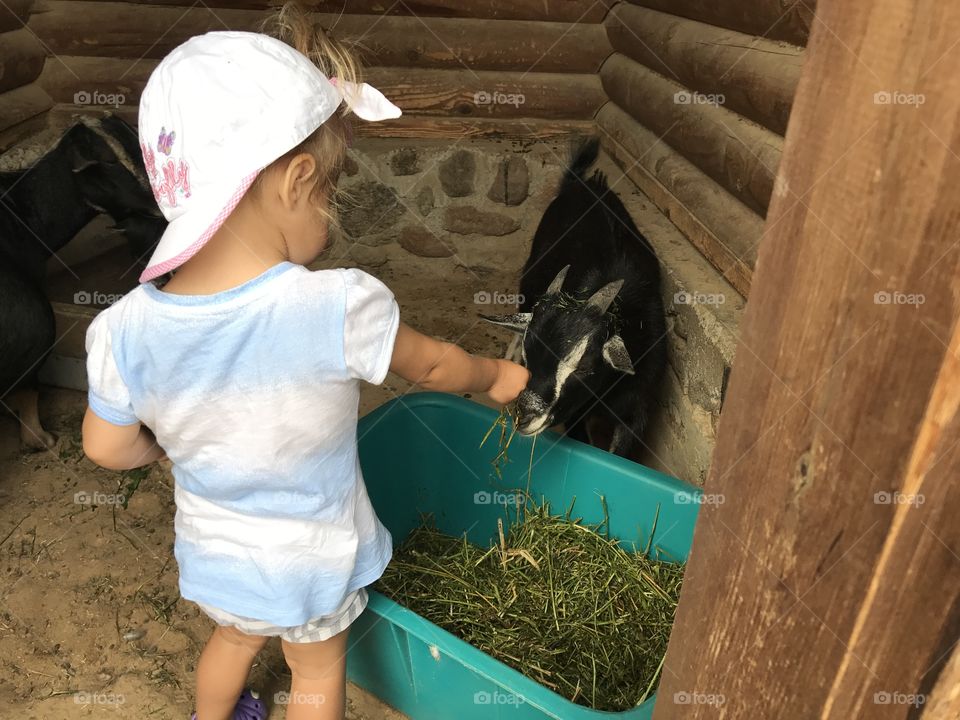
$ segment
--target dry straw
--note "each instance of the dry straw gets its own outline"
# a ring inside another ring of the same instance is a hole
[[[487,549],[438,531],[429,517],[402,544],[376,587],[384,594],[547,687],[582,705],[604,711],[623,711],[643,702],[656,689],[680,591],[683,567],[651,558],[649,541],[643,552],[627,552],[609,532],[606,502],[601,496],[605,521],[591,526],[572,516],[573,502],[563,515],[553,515],[547,502],[533,503],[526,493],[512,525],[507,530],[499,519],[497,540]],[[494,461],[496,475],[514,433],[506,430],[508,414],[503,412],[483,440],[500,426],[500,451]]]

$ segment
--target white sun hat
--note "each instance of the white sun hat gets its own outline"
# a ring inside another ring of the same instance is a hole
[[[139,137],[148,176],[158,205],[169,223],[139,280],[144,283],[181,265],[201,248],[225,221],[262,169],[303,141],[333,114],[344,100],[361,120],[376,121],[400,117],[402,111],[370,85],[349,83],[334,78],[328,79],[308,58],[280,40],[258,33],[226,31],[209,33],[189,39],[164,58],[151,75],[141,97],[139,111]]]

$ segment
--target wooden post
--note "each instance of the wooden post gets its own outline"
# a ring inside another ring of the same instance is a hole
[[[919,717],[923,704],[956,709],[957,662],[944,670],[960,631],[960,221],[956,192],[960,177],[960,45],[960,5],[929,0],[882,0],[872,3],[820,1],[753,280],[714,455],[675,626],[665,662],[654,720],[789,718],[839,720]],[[957,715],[930,712],[935,720]]]

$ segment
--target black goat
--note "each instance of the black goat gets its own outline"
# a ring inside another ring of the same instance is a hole
[[[570,436],[586,441],[594,424],[613,424],[610,452],[628,456],[640,439],[657,395],[666,362],[666,323],[660,291],[660,270],[654,251],[599,170],[587,179],[587,171],[597,158],[599,142],[591,138],[575,150],[556,197],[547,208],[535,234],[520,282],[520,313],[485,318],[522,333],[522,361],[532,374],[527,389],[518,397],[518,431],[529,436],[561,422]]]
[[[43,291],[45,263],[99,213],[108,213],[125,233],[136,261],[143,263],[167,225],[156,204],[143,167],[136,131],[114,115],[94,120],[84,120],[70,127],[52,150],[46,153],[31,169],[0,173],[0,400],[20,416],[22,445],[36,449],[52,446],[54,438],[41,427],[38,414],[37,372],[55,342],[54,312]]]

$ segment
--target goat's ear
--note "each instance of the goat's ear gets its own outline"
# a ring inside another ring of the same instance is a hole
[[[503,315],[486,315],[480,314],[481,318],[493,324],[508,328],[518,332],[523,332],[528,325],[532,316],[531,312],[522,312],[518,313]]]
[[[66,146],[71,169],[74,173],[78,173],[98,163],[115,163],[117,159],[115,154],[106,142],[92,129],[81,123],[71,128],[61,140],[61,144]]]
[[[602,349],[602,355],[604,359],[610,366],[619,371],[628,374],[635,374],[631,359],[622,339],[619,335],[614,335],[605,342]]]

